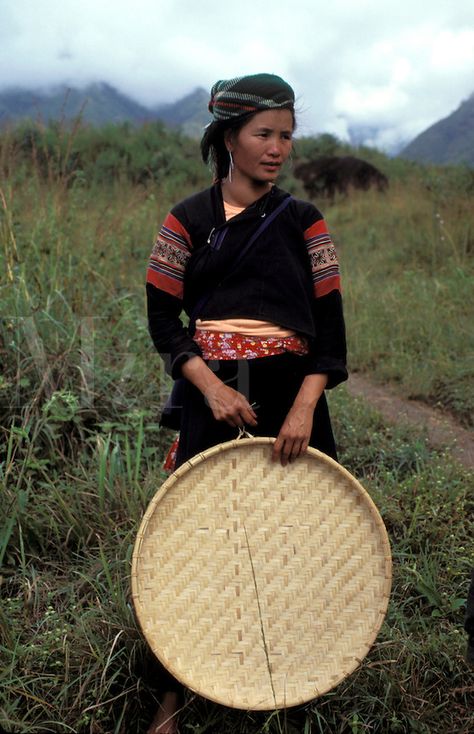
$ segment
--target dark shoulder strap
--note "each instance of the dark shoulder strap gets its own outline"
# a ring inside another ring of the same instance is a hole
[[[239,262],[255,241],[273,221],[289,204],[293,197],[289,194],[267,217],[265,214],[265,219],[257,229],[246,244],[240,251],[236,262]]]

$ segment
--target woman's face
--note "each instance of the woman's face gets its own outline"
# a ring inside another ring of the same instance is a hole
[[[277,177],[283,164],[287,159],[292,149],[293,117],[290,110],[266,110],[256,114],[235,134],[230,133],[226,138],[226,146],[232,153],[234,164],[233,178],[242,177],[258,183],[272,183]]]

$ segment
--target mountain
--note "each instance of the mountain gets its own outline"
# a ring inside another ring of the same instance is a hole
[[[171,127],[180,126],[183,132],[191,137],[201,137],[204,126],[210,122],[211,118],[208,108],[209,95],[207,91],[202,88],[198,88],[175,103],[156,106],[151,110],[155,116]]]
[[[469,166],[474,166],[474,93],[460,105],[452,114],[436,123],[420,134],[400,152],[399,156],[424,163],[447,164],[465,164]]]
[[[11,89],[0,93],[0,123],[16,121],[20,119],[28,118],[45,122],[50,120],[73,119],[80,115],[83,120],[94,125],[102,125],[108,122],[118,123],[126,121],[137,123],[150,117],[150,111],[119,92],[111,86],[105,83],[95,83],[84,89],[71,88],[63,85],[48,91],[34,91],[18,89]]]
[[[197,89],[180,100],[172,104],[164,104],[153,107],[147,107],[134,101],[108,84],[103,82],[93,84],[83,89],[61,86],[49,91],[12,89],[0,92],[0,125],[28,118],[45,122],[52,120],[71,120],[80,116],[83,121],[98,126],[108,123],[119,123],[127,121],[136,124],[152,120],[160,120],[172,127],[179,127],[187,134],[193,137],[199,137],[205,124],[211,119],[207,111],[208,95],[204,89]]]
[[[0,126],[23,119],[39,120],[46,123],[50,120],[70,120],[79,117],[85,122],[98,126],[108,123],[128,122],[135,124],[156,120],[160,120],[170,127],[178,128],[191,137],[199,138],[205,126],[211,119],[207,110],[208,94],[203,88],[197,88],[174,103],[146,106],[136,102],[107,83],[99,82],[82,89],[63,85],[51,90],[28,90],[16,88],[0,92]],[[444,119],[437,122],[404,147],[401,141],[391,146],[387,153],[425,163],[474,165],[474,93],[454,112]],[[375,126],[351,125],[349,131],[351,145],[377,145],[382,131]]]

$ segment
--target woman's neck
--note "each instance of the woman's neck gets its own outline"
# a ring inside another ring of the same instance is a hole
[[[228,203],[232,205],[246,208],[270,191],[273,185],[271,182],[256,182],[233,180],[231,183],[228,179],[224,179],[221,183],[223,199]]]

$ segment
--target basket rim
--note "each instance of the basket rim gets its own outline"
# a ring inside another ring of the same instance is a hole
[[[151,644],[144,630],[144,622],[146,618],[141,606],[138,583],[140,556],[143,543],[147,535],[147,527],[158,506],[175,484],[195,468],[210,458],[227,452],[235,448],[242,449],[255,446],[272,445],[276,439],[272,437],[241,437],[219,444],[197,454],[184,463],[169,476],[155,492],[146,509],[139,526],[134,545],[131,562],[131,594],[137,619],[143,634],[158,659],[181,683],[194,692],[218,704],[238,709],[242,707],[206,692],[197,689],[183,676],[181,672],[169,664]],[[360,495],[377,529],[382,548],[384,579],[377,619],[367,640],[367,653],[372,646],[379,632],[386,614],[390,596],[392,577],[392,560],[389,536],[379,510],[368,492],[356,477],[334,459],[312,447],[308,447],[304,455],[315,458],[329,469],[336,470]],[[339,684],[359,666],[364,656],[360,659],[355,657],[349,665],[325,688],[321,689],[314,698],[324,694]],[[293,700],[287,706],[302,705],[313,699],[303,695],[300,700]],[[274,710],[267,705],[261,706],[257,704],[247,708],[254,710]],[[275,708],[285,708],[285,706],[275,706]]]

